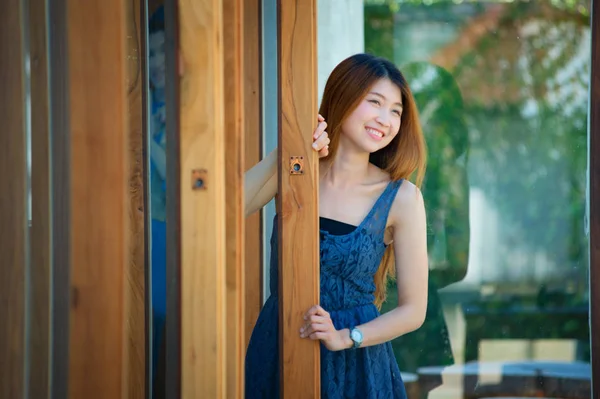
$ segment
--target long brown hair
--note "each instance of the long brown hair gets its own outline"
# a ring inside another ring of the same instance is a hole
[[[349,57],[336,66],[329,77],[325,87],[319,112],[327,122],[330,141],[328,156],[321,159],[323,161],[334,159],[338,148],[342,124],[357,107],[375,83],[381,79],[387,78],[400,89],[403,108],[399,132],[387,146],[370,155],[370,162],[388,173],[392,181],[413,178],[416,185],[420,187],[424,176],[426,163],[426,147],[419,120],[418,111],[411,91],[403,75],[394,64],[385,59],[368,54],[357,54]],[[375,303],[379,308],[386,298],[388,278],[393,278],[395,274],[393,246],[389,245],[385,252],[375,277]]]

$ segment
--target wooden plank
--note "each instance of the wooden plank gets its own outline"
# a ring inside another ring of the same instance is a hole
[[[126,77],[125,24],[125,0],[91,1],[67,0],[68,64],[71,186],[70,191],[70,223],[71,295],[69,357],[69,398],[116,398],[127,395],[127,376],[124,369],[126,336],[124,322],[125,272],[128,266],[128,245],[127,189],[128,169]]]
[[[600,391],[600,8],[595,0],[591,17],[592,31],[592,43],[590,88],[589,143],[589,168],[590,178],[589,209],[590,245],[590,298],[592,373],[592,390],[597,398]]]
[[[0,117],[3,123],[3,132],[0,136],[0,182],[2,189],[0,200],[0,256],[2,264],[0,268],[0,318],[3,326],[0,330],[0,398],[20,398],[24,396],[26,346],[25,299],[25,279],[27,255],[27,178],[26,145],[24,65],[23,10],[22,2],[18,0],[7,0],[0,2],[0,78]]]
[[[243,12],[244,16],[243,29],[244,90],[244,145],[245,149],[244,160],[244,169],[248,170],[261,160],[262,104],[261,56],[262,52],[261,39],[262,35],[261,0],[246,0]],[[263,265],[261,211],[246,218],[245,225],[245,263],[244,267],[245,279],[245,336],[244,349],[248,344],[262,305],[263,299],[262,275]]]
[[[146,357],[145,270],[145,216],[144,199],[146,170],[144,156],[146,116],[143,98],[145,91],[145,31],[144,27],[145,15],[141,0],[126,0],[127,56],[127,82],[129,136],[128,147],[130,161],[129,166],[129,262],[125,271],[126,275],[125,298],[126,332],[127,336],[125,366],[128,398],[145,398],[146,386]]]
[[[50,156],[48,70],[47,23],[46,0],[30,0],[28,9],[29,49],[30,53],[31,127],[31,175],[32,221],[30,231],[30,257],[31,264],[30,268],[31,294],[29,308],[31,324],[31,330],[29,335],[30,359],[29,394],[32,398],[49,398],[50,358],[50,332],[51,240],[51,168]]]
[[[244,397],[244,349],[245,345],[244,302],[244,272],[243,268],[244,256],[244,229],[245,223],[243,191],[244,163],[244,125],[243,44],[243,18],[244,4],[242,0],[223,0],[223,11],[224,74],[227,78],[224,82],[224,107],[228,113],[225,122],[225,148],[226,146],[225,158],[226,230],[226,377],[227,397],[234,399]]]
[[[312,134],[318,113],[317,98],[316,0],[278,1],[279,24],[278,29],[279,62],[278,66],[279,86],[279,132],[278,141],[279,177],[278,205],[279,221],[279,267],[280,347],[281,387],[283,399],[294,398],[320,397],[320,369],[319,342],[302,340],[299,336],[303,313],[319,301],[318,169],[318,156],[311,150]],[[290,169],[292,157],[298,157],[303,169],[301,174],[292,175]]]
[[[179,44],[183,65],[183,75],[180,81],[180,137],[181,263],[181,398],[222,398],[225,394],[226,347],[225,332],[225,194],[223,88],[223,20],[221,0],[180,0],[178,4],[179,30]]]

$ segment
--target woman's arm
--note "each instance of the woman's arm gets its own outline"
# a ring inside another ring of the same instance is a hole
[[[393,238],[397,281],[398,301],[396,308],[363,325],[355,326],[362,332],[363,338],[362,347],[371,346],[383,343],[418,329],[424,322],[427,304],[428,270],[426,226],[426,218],[422,194],[412,183],[405,182],[397,195],[391,210],[392,225],[394,229]],[[349,329],[335,330],[328,313],[318,305],[310,309],[305,316],[309,324],[302,328],[300,332],[302,338],[320,339],[329,350],[341,350],[353,347]]]
[[[276,194],[278,186],[277,181],[277,150],[274,150],[266,157],[245,173],[244,189],[245,195],[245,215],[248,216],[265,206]]]
[[[422,193],[412,184],[406,181],[401,188],[392,207],[393,226],[394,230],[393,239],[398,297],[398,304],[394,309],[369,322],[357,327],[363,333],[363,340],[362,347],[375,345],[383,343],[418,329],[424,322],[427,306],[428,272],[427,240],[426,233],[426,217]],[[349,331],[343,332],[349,334]]]
[[[270,154],[245,173],[245,180],[244,184],[245,196],[245,213],[246,217],[263,208],[276,195],[278,187],[277,176],[277,150],[273,150]],[[327,156],[329,140],[328,135],[325,131],[327,124],[319,114],[317,127],[313,133],[313,149],[319,153],[319,157]]]

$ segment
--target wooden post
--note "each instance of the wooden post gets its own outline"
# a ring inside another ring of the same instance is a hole
[[[127,356],[125,326],[125,276],[129,264],[128,255],[127,178],[129,173],[126,94],[125,1],[67,0],[68,66],[68,79],[69,97],[68,107],[70,139],[70,223],[70,313],[68,395],[72,398],[118,398],[127,396],[127,377],[124,365]]]
[[[244,229],[245,223],[243,189],[244,165],[244,102],[243,39],[244,5],[243,0],[223,0],[224,52],[224,109],[228,111],[225,120],[225,145],[226,185],[225,189],[226,197],[226,305],[227,375],[226,379],[227,397],[233,399],[244,397],[244,356],[245,352],[244,307]]]
[[[0,201],[0,257],[2,264],[0,268],[0,317],[3,325],[0,330],[0,398],[21,398],[25,394],[26,356],[25,342],[26,332],[25,286],[27,251],[27,177],[26,144],[24,66],[24,40],[21,27],[24,22],[23,7],[20,0],[7,0],[0,2],[0,78],[0,117],[3,123],[3,131],[0,136],[0,183],[3,190]]]
[[[279,178],[278,204],[279,224],[279,281],[281,389],[283,398],[320,398],[320,371],[319,342],[302,340],[299,336],[303,313],[319,302],[319,245],[318,222],[318,156],[312,149],[312,133],[317,121],[317,101],[316,0],[278,1],[279,24],[278,29],[279,63],[278,67],[279,81],[279,133],[278,140]]]
[[[180,0],[178,4],[179,44],[183,75],[180,80],[179,109],[180,196],[181,256],[181,398],[222,398],[225,394],[226,373],[225,304],[226,293],[225,196],[224,117],[223,113],[224,95],[223,77],[224,65],[222,0]]]
[[[261,0],[245,0],[243,29],[244,33],[243,38],[244,82],[244,145],[245,149],[244,160],[244,169],[248,170],[261,160],[262,105],[261,54],[262,54],[261,37],[262,33]],[[244,267],[245,277],[245,335],[244,348],[246,348],[260,311],[263,301],[262,273],[263,267],[261,211],[247,217],[245,223],[245,263]]]
[[[144,199],[146,170],[144,156],[144,148],[146,141],[146,115],[144,103],[146,74],[145,76],[146,53],[144,44],[146,39],[145,14],[142,0],[126,0],[127,56],[127,69],[128,137],[127,141],[130,160],[128,178],[129,253],[129,260],[126,270],[125,290],[126,346],[125,372],[127,376],[126,380],[128,384],[127,398],[145,398],[146,386],[146,305],[145,296],[146,288],[145,257],[145,218]]]

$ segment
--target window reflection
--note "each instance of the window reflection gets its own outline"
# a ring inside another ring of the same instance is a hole
[[[431,274],[429,306],[426,324],[419,330],[392,342],[399,364],[408,377],[417,378],[422,393],[429,392],[429,397],[482,397],[488,395],[544,395],[550,397],[590,397],[590,356],[588,318],[588,243],[584,227],[587,148],[588,81],[590,62],[589,3],[580,1],[508,2],[413,1],[409,2],[364,0],[365,51],[392,59],[405,74],[414,91],[431,155],[423,190],[428,212],[428,238]],[[395,305],[395,287],[390,287],[387,308]]]
[[[166,161],[166,119],[165,96],[165,37],[164,6],[160,5],[149,17],[148,26],[148,66],[149,88],[149,134],[148,141],[150,160],[150,181],[151,249],[152,334],[152,380],[156,394],[160,396],[159,392],[162,386],[161,362],[164,363],[165,328],[166,316]]]

